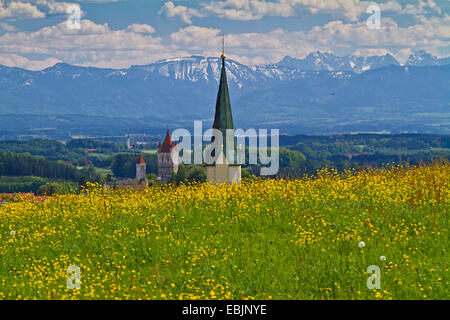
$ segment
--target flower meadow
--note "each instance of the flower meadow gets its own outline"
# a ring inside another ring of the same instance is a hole
[[[44,200],[34,199],[0,205],[0,299],[450,299],[448,219],[450,164],[436,163],[428,166],[340,172],[321,170],[317,176],[294,180],[267,180],[245,181],[240,185],[224,185],[196,184],[175,186],[161,185],[142,190],[109,190],[97,185],[90,185],[80,193],[53,197]],[[373,264],[380,268],[381,289],[367,289],[367,268]],[[69,266],[78,266],[80,271],[80,289],[69,289],[67,283]]]

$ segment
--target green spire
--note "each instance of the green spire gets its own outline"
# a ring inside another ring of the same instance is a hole
[[[233,129],[233,123],[232,116],[231,107],[228,88],[227,81],[225,65],[225,59],[222,59],[222,67],[220,80],[219,85],[219,89],[217,97],[215,116],[213,127],[215,129],[221,130],[225,136],[225,129]]]
[[[213,128],[221,131],[223,138],[223,145],[225,156],[226,154],[226,129],[234,129],[228,88],[227,81],[225,63],[225,56],[223,53],[222,58],[222,64],[221,75],[219,85],[219,89],[217,97],[215,116]]]

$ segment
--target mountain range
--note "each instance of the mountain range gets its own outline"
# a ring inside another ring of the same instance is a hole
[[[275,67],[300,69],[304,70],[327,71],[352,71],[356,73],[360,73],[378,68],[392,66],[400,66],[400,64],[392,55],[388,54],[381,56],[373,56],[365,57],[350,55],[341,57],[330,53],[322,53],[318,51],[310,54],[305,59],[298,59],[287,56],[275,65]],[[422,50],[416,52],[407,59],[405,66],[438,66],[450,64],[450,57],[440,59]]]
[[[315,52],[302,59],[286,57],[277,63],[250,67],[230,59],[226,59],[227,73],[235,125],[242,128],[279,128],[282,133],[303,134],[323,134],[357,132],[415,132],[448,133],[450,120],[450,58],[439,59],[423,51],[419,51],[410,57],[403,67],[391,55],[366,57],[349,56],[341,57],[327,53]],[[60,63],[41,71],[31,71],[15,68],[0,66],[0,136],[8,137],[16,135],[48,135],[62,137],[81,135],[123,134],[129,132],[156,132],[167,126],[173,128],[182,126],[189,128],[194,120],[204,120],[209,126],[214,114],[214,108],[221,63],[220,59],[194,56],[186,58],[161,60],[152,64],[121,69],[106,69],[91,67],[83,67]]]

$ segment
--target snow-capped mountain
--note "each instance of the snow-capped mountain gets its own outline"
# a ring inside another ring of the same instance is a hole
[[[326,71],[351,71],[356,73],[360,73],[377,68],[391,66],[391,65],[398,66],[399,64],[397,60],[392,55],[388,54],[381,56],[376,56],[364,57],[351,55],[340,57],[330,53],[323,53],[318,51],[308,55],[305,59],[298,59],[287,56],[274,65],[279,68],[284,68],[305,70]]]
[[[171,59],[162,60],[149,65],[139,66],[132,66],[129,70],[130,74],[144,76],[144,80],[157,74],[157,75],[176,80],[186,80],[194,82],[200,81],[204,81],[208,82],[213,81],[218,83],[220,78],[221,63],[221,59],[217,58],[207,58],[199,56],[192,56],[187,58]],[[250,68],[233,60],[229,59],[227,61],[228,81],[242,88],[244,82],[253,82],[267,80],[261,79],[261,75]]]
[[[363,57],[353,56],[340,57],[329,53],[313,52],[304,59],[298,59],[287,56],[279,62],[274,64],[260,65],[249,67],[231,59],[226,59],[228,80],[229,84],[237,89],[272,86],[275,81],[293,81],[310,77],[318,73],[325,73],[328,78],[350,79],[354,73],[359,74],[367,71],[390,66],[400,66],[392,55]],[[137,81],[150,81],[160,78],[176,81],[203,82],[212,85],[218,82],[220,77],[221,59],[209,57],[192,56],[182,58],[161,60],[147,65],[133,66],[127,69],[104,69],[92,67],[82,67],[59,63],[54,66],[38,72],[23,71],[29,77],[20,84],[31,85],[35,77],[47,77],[51,75],[57,78],[84,79],[127,79]],[[424,52],[419,52],[409,58],[407,65],[443,65],[446,59],[438,59]],[[0,82],[2,76],[0,72]]]
[[[38,76],[47,77],[51,75],[57,78],[67,78],[71,80],[80,79],[126,79],[136,81],[152,81],[160,78],[172,81],[188,81],[194,83],[198,82],[208,85],[216,85],[219,81],[222,60],[218,58],[195,56],[182,58],[161,60],[147,65],[142,65],[132,66],[127,69],[105,69],[90,67],[84,67],[74,66],[64,63],[59,63],[42,71],[34,72],[24,71],[30,78],[24,82],[32,82],[34,78]],[[258,88],[270,86],[279,81],[292,81],[307,78],[322,72],[326,73],[331,78],[336,78],[345,79],[351,77],[352,72],[336,71],[319,71],[280,67],[276,65],[260,65],[249,67],[231,59],[226,59],[227,73],[227,78],[229,85],[238,89],[248,88]]]
[[[450,57],[440,59],[430,54],[425,51],[421,50],[416,52],[408,58],[407,62],[406,63],[407,66],[438,66],[443,65],[450,64]]]
[[[438,58],[422,50],[417,52],[409,57],[406,63],[406,65],[411,66],[428,66],[439,65],[439,63]]]

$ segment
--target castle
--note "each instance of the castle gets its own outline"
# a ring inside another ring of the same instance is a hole
[[[162,183],[168,183],[171,181],[172,175],[178,173],[178,148],[176,143],[171,140],[170,131],[167,130],[165,138],[162,144],[159,142],[158,149],[157,159],[158,173],[157,180]],[[148,180],[146,174],[146,163],[143,154],[141,153],[136,164],[136,176],[134,180],[130,178],[107,182],[103,185],[107,188],[144,188],[148,186]]]

